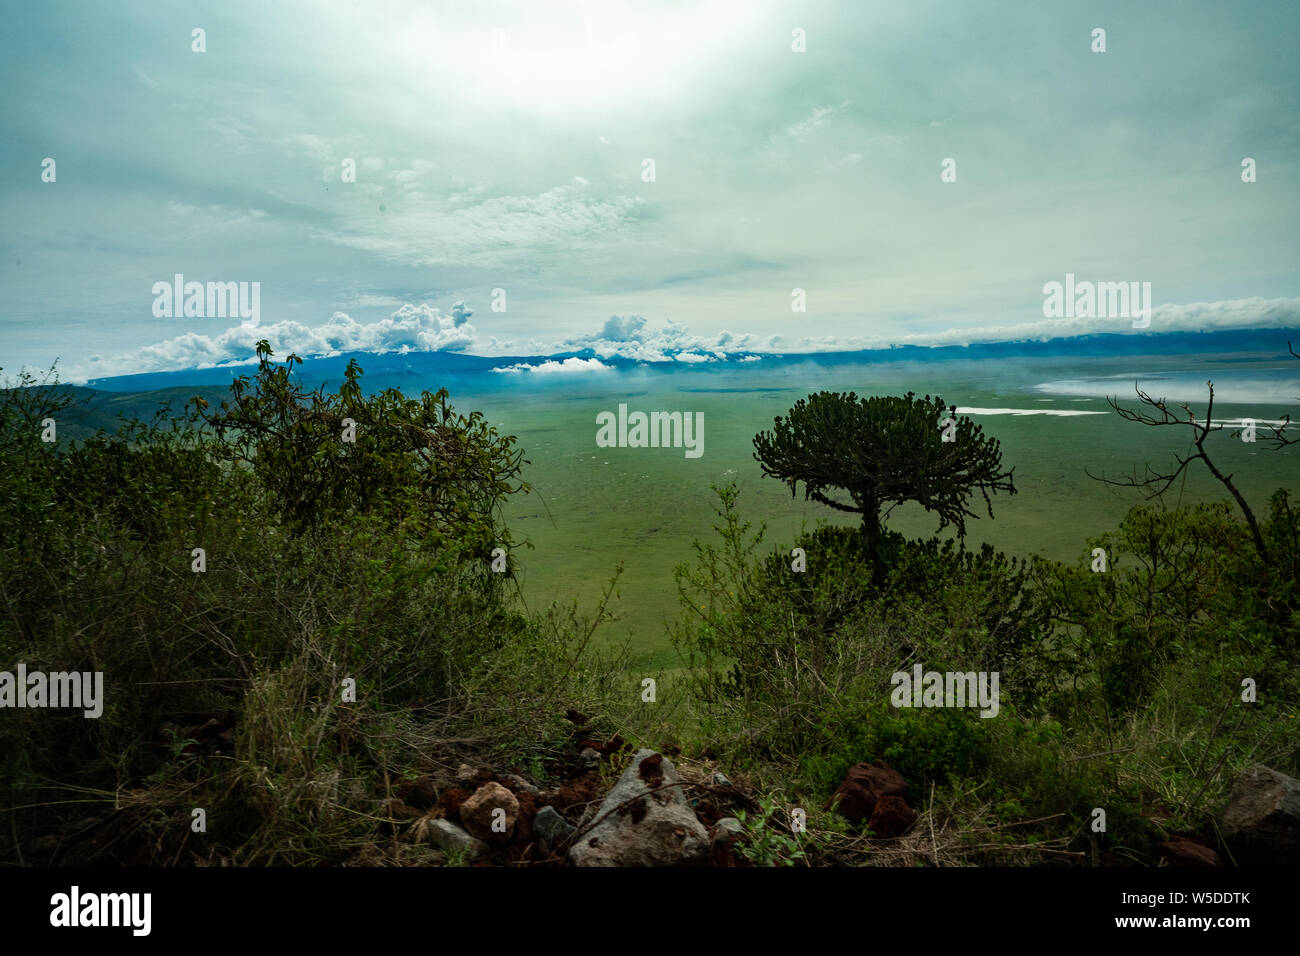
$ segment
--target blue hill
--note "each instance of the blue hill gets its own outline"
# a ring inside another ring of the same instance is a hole
[[[1037,341],[1015,341],[932,347],[906,345],[887,348],[811,353],[730,353],[719,362],[690,364],[672,362],[656,363],[654,367],[710,371],[734,368],[737,361],[759,354],[763,369],[807,363],[825,367],[898,361],[931,362],[959,360],[1191,355],[1214,356],[1220,360],[1290,359],[1286,343],[1300,341],[1300,330],[1269,329],[1141,334],[1102,334]],[[300,369],[304,381],[337,380],[351,358],[355,358],[368,375],[459,384],[477,383],[481,387],[493,368],[576,358],[599,358],[592,349],[541,356],[480,356],[454,352],[354,353],[305,359]],[[89,380],[89,387],[106,391],[145,391],[182,386],[225,385],[240,375],[251,374],[252,365],[233,367],[154,372]],[[600,357],[601,362],[614,368],[640,367],[646,362],[618,357]]]

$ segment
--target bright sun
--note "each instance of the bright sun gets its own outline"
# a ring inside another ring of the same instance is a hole
[[[563,0],[541,4],[516,4],[498,17],[485,17],[471,4],[476,21],[469,24],[413,9],[391,38],[409,61],[414,60],[431,80],[456,82],[471,89],[482,101],[540,111],[644,105],[648,101],[676,95],[701,79],[755,32],[756,20],[752,5],[734,0],[702,0],[655,10],[643,4],[619,6],[587,0]]]

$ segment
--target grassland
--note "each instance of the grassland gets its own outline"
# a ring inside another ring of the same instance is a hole
[[[689,557],[693,538],[711,538],[716,499],[709,486],[736,481],[741,491],[740,507],[748,520],[768,523],[770,543],[781,544],[822,519],[841,524],[852,519],[804,499],[762,474],[752,454],[752,437],[817,385],[794,387],[748,387],[719,383],[715,388],[671,389],[651,379],[641,388],[606,393],[593,389],[552,392],[538,405],[486,394],[469,399],[503,429],[517,435],[531,462],[525,473],[535,492],[511,501],[506,519],[513,530],[533,542],[534,550],[522,552],[520,576],[524,597],[533,607],[576,597],[582,605],[591,606],[622,561],[620,621],[605,631],[606,641],[630,641],[633,659],[646,666],[672,668],[676,663],[664,625],[679,612],[672,568]],[[1142,495],[1089,478],[1088,473],[1115,478],[1168,462],[1187,449],[1187,436],[1172,429],[1156,431],[1124,422],[1100,399],[1044,398],[1028,390],[1025,379],[998,390],[985,381],[951,380],[939,383],[940,394],[965,406],[1084,410],[1106,413],[1073,417],[989,415],[976,417],[986,432],[1001,440],[1005,463],[1015,467],[1016,495],[994,500],[994,517],[970,522],[967,544],[987,542],[1010,553],[1082,562],[1087,539],[1113,526]],[[594,443],[596,413],[620,402],[634,408],[701,411],[706,421],[705,455],[692,461],[677,449],[600,449]],[[1232,438],[1227,428],[1213,440],[1216,451],[1250,500],[1264,501],[1274,488],[1295,483],[1294,464],[1277,454]],[[1202,469],[1191,471],[1172,497],[1186,504],[1225,499],[1225,490]],[[933,534],[938,522],[919,508],[906,507],[891,514],[888,526],[912,538]],[[824,387],[855,388],[861,393],[926,389],[926,382],[855,384],[842,378]],[[1216,405],[1216,419],[1262,414],[1257,407]]]

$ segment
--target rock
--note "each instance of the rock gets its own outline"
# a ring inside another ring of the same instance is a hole
[[[517,793],[521,792],[536,795],[541,793],[540,789],[519,775],[513,774],[503,774],[500,779],[504,781],[511,788]]]
[[[460,808],[471,794],[459,786],[454,786],[443,791],[437,805],[444,811],[443,815],[453,820],[459,818]]]
[[[735,848],[744,833],[743,826],[739,820],[733,817],[723,817],[716,822],[709,854],[709,865],[717,867],[728,867],[736,865]]]
[[[844,780],[826,805],[828,810],[832,805],[837,805],[838,812],[852,822],[860,822],[869,820],[878,800],[885,796],[906,797],[908,786],[901,775],[882,761],[862,763],[850,767]]]
[[[502,843],[508,842],[513,833],[519,814],[519,804],[514,794],[498,783],[488,782],[477,789],[461,806],[459,811],[461,822],[472,836],[489,842]]]
[[[526,844],[533,841],[533,822],[538,811],[538,804],[539,796],[526,792],[520,792],[515,795],[519,805],[519,813],[514,828],[512,840],[518,844]]]
[[[600,797],[601,781],[599,770],[590,770],[562,784],[548,801],[559,810],[565,810],[575,806],[590,804],[593,808]]]
[[[724,817],[717,821],[713,840],[713,844],[732,844],[743,835],[744,829],[740,821],[733,817]]]
[[[1237,863],[1247,865],[1300,865],[1300,781],[1260,764],[1256,764],[1243,771],[1234,784],[1223,817],[1223,835]]]
[[[442,818],[423,817],[417,825],[419,842],[428,842],[447,852],[464,851],[468,859],[475,859],[489,851],[486,843],[473,837],[461,827],[449,820]]]
[[[421,810],[426,810],[437,804],[439,797],[439,792],[433,777],[426,775],[418,778],[410,783],[405,789],[404,798],[406,803]]]
[[[553,850],[563,845],[566,840],[575,832],[575,828],[570,824],[551,806],[546,806],[538,811],[533,821],[532,828],[534,837],[546,850]]]
[[[733,786],[732,782],[721,772],[715,772],[712,777],[712,783],[716,786],[729,788]]]
[[[877,837],[894,837],[902,835],[916,822],[917,815],[900,796],[886,794],[877,800],[868,820],[868,827]]]
[[[569,858],[576,866],[629,866],[660,867],[701,863],[708,853],[710,842],[707,832],[687,803],[679,777],[671,761],[647,748],[639,751],[599,807],[594,827],[580,836],[569,852]]]
[[[1216,867],[1221,865],[1218,855],[1213,849],[1187,837],[1175,836],[1169,840],[1156,844],[1156,853],[1172,867]]]
[[[708,849],[708,866],[735,866],[740,859],[736,852],[737,845],[745,834],[745,826],[734,817],[722,817],[714,827],[714,840]]]
[[[579,744],[580,750],[590,748],[602,755],[614,755],[628,746],[621,736],[616,734],[607,741],[601,741],[593,739],[582,740]]]
[[[484,782],[492,776],[491,771],[484,768],[476,768],[468,764],[462,763],[457,769],[455,778],[456,782],[462,785],[474,785]]]
[[[584,769],[592,769],[598,766],[601,760],[601,756],[600,752],[590,747],[583,749],[579,756],[579,762]]]

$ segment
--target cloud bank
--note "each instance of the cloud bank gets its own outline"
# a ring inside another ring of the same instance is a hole
[[[458,300],[446,316],[432,306],[405,304],[386,318],[364,325],[345,313],[336,311],[324,325],[313,327],[292,320],[256,327],[233,326],[213,336],[190,333],[106,360],[94,355],[87,364],[69,369],[71,381],[83,381],[91,377],[212,367],[253,361],[257,341],[266,338],[276,356],[283,357],[293,352],[303,357],[326,356],[346,352],[465,351],[477,343],[477,331],[468,321],[473,312]]]
[[[670,319],[655,327],[642,315],[611,315],[597,333],[549,342],[529,342],[530,350],[539,357],[589,349],[598,358],[514,364],[493,370],[502,373],[552,374],[597,371],[610,368],[599,359],[617,358],[641,362],[699,364],[724,360],[753,361],[756,353],[803,353],[882,348],[898,345],[939,347],[1010,341],[1041,341],[1102,333],[1149,334],[1271,328],[1300,329],[1300,298],[1250,299],[1165,305],[1154,308],[1149,329],[1134,330],[1130,319],[1068,318],[893,336],[833,337],[790,339],[781,335],[759,335],[722,330],[712,335],[698,335]],[[108,360],[95,355],[88,363],[63,370],[69,381],[133,373],[203,368],[252,361],[256,342],[265,337],[279,357],[292,352],[307,358],[348,352],[471,351],[484,355],[501,354],[508,345],[493,337],[481,342],[470,319],[474,312],[458,300],[446,314],[427,304],[404,304],[388,317],[364,324],[339,311],[318,327],[290,320],[254,328],[235,326],[212,336],[192,332]]]

